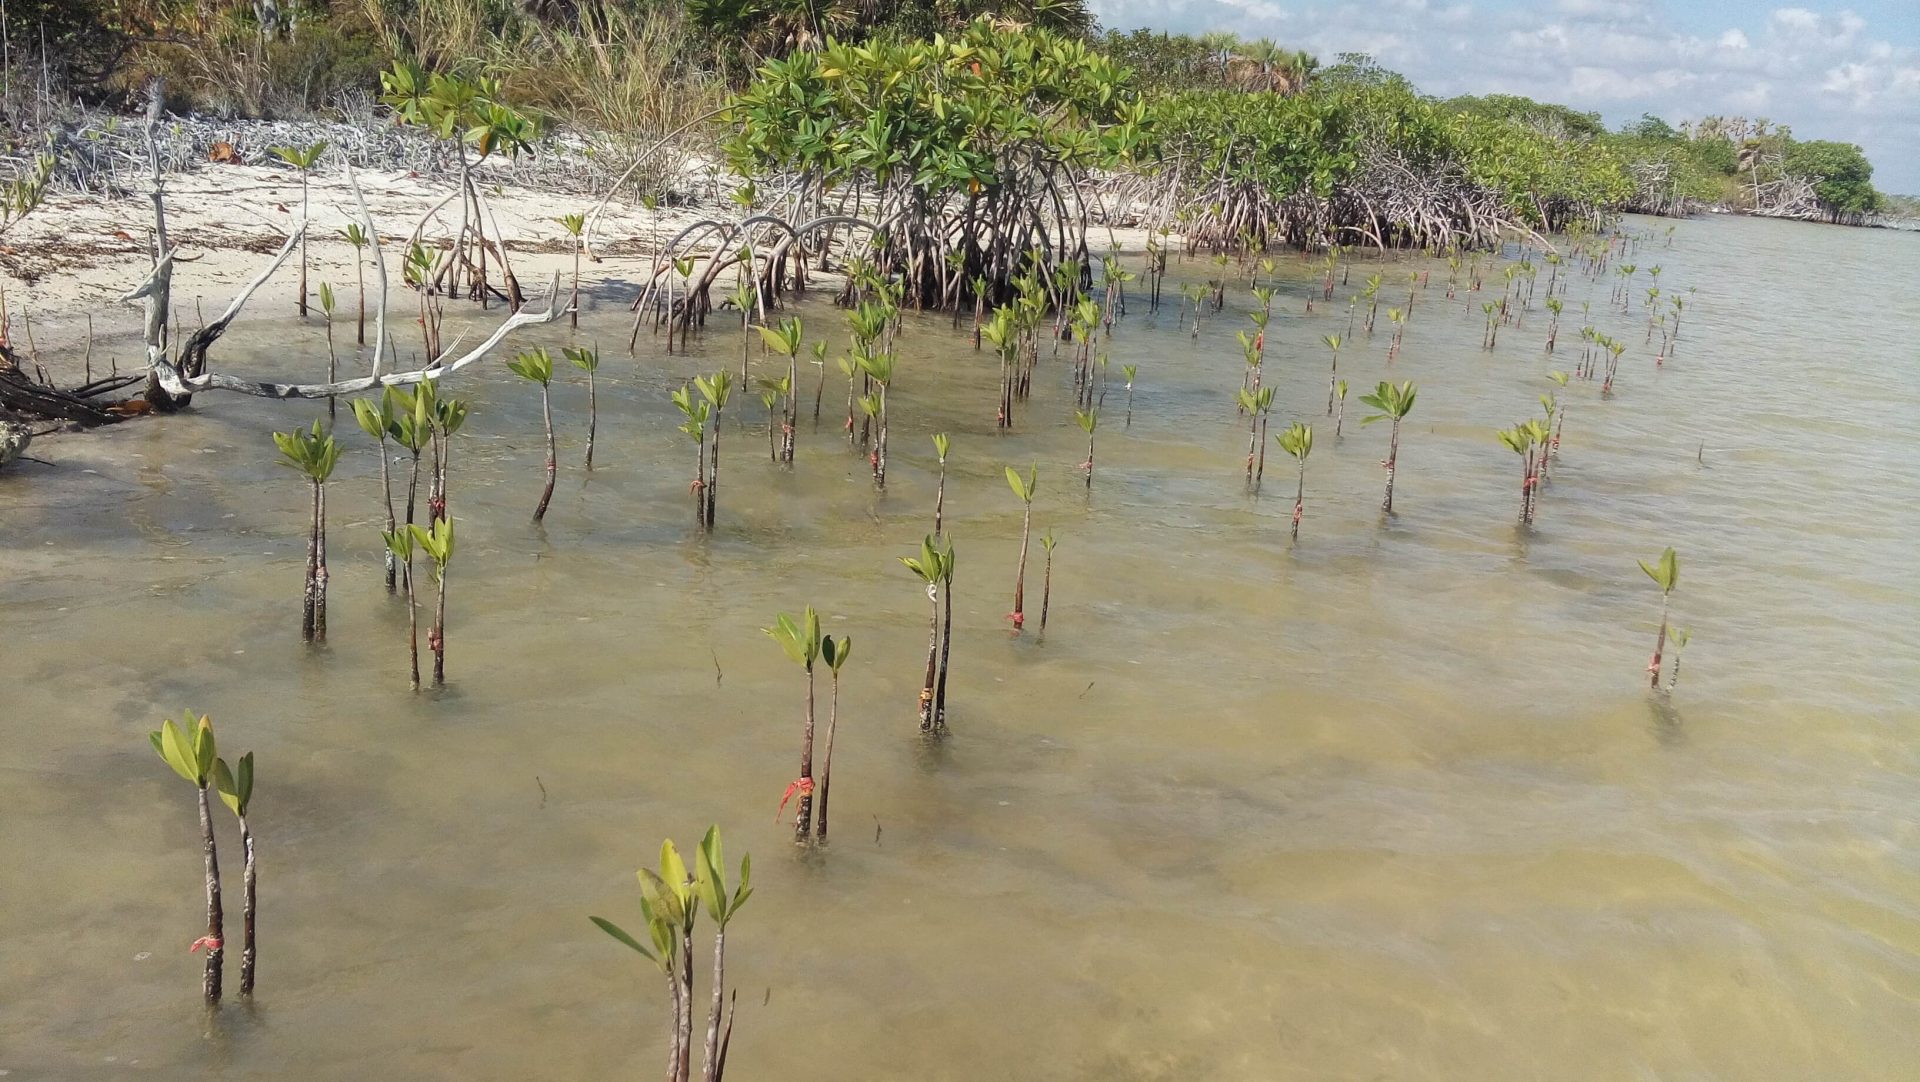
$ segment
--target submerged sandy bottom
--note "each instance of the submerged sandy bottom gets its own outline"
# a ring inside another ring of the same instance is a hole
[[[1089,495],[1064,367],[1047,364],[1013,435],[993,433],[994,366],[939,319],[910,320],[893,404],[893,476],[877,495],[835,432],[845,386],[829,378],[821,427],[802,422],[795,470],[769,465],[759,406],[729,411],[716,535],[694,535],[686,485],[693,464],[666,393],[690,372],[738,363],[738,332],[710,330],[698,356],[625,355],[622,295],[599,294],[580,335],[606,346],[597,470],[580,472],[583,388],[555,389],[566,471],[544,530],[528,525],[541,471],[537,394],[495,364],[458,387],[475,412],[455,451],[451,506],[463,533],[451,585],[449,689],[415,697],[404,687],[404,613],[379,587],[377,458],[356,431],[332,494],[332,643],[314,652],[297,642],[304,487],[271,461],[270,431],[308,422],[316,409],[205,395],[191,414],[40,445],[57,463],[0,477],[0,618],[12,753],[0,778],[0,909],[12,916],[1,953],[0,1066],[14,1078],[72,1078],[132,1065],[159,1077],[598,1079],[655,1071],[665,1052],[659,978],[586,922],[589,912],[639,923],[635,868],[718,821],[734,854],[753,851],[757,891],[728,938],[740,1012],[730,1067],[741,1078],[1083,1079],[1552,1077],[1895,1078],[1914,1070],[1920,877],[1914,858],[1920,587],[1911,566],[1917,474],[1910,237],[1745,220],[1688,222],[1635,257],[1691,296],[1679,354],[1656,370],[1639,317],[1606,313],[1607,281],[1591,288],[1597,323],[1631,343],[1614,400],[1571,388],[1564,451],[1532,534],[1515,533],[1519,466],[1490,432],[1528,414],[1577,344],[1543,360],[1544,312],[1481,354],[1479,308],[1444,302],[1440,268],[1389,367],[1385,331],[1341,356],[1355,389],[1344,442],[1326,425],[1324,332],[1344,330],[1344,302],[1302,315],[1313,272],[1290,258],[1266,363],[1287,420],[1316,423],[1301,545],[1288,547],[1292,469],[1275,451],[1262,498],[1242,491],[1245,433],[1232,410],[1245,292],[1195,338],[1135,308],[1109,350],[1141,373],[1131,427],[1109,393]],[[198,863],[191,792],[151,755],[144,732],[186,706],[212,713],[228,752],[257,752],[263,953],[259,1002],[204,1021],[197,1001]],[[857,645],[844,687],[830,851],[797,857],[772,813],[797,763],[800,675],[758,628],[810,602]],[[959,554],[951,739],[928,747],[913,732],[927,602],[897,561],[930,528],[934,430],[955,436],[947,511]],[[1003,466],[1041,468],[1035,526],[1060,535],[1048,636],[1005,632],[1020,521]],[[1633,564],[1671,543],[1685,562],[1674,615],[1696,635],[1671,704],[1643,689],[1658,595]],[[1386,377],[1419,381],[1392,521],[1378,515],[1385,430],[1357,425],[1359,388]],[[224,344],[227,367],[277,373],[320,341],[273,308]],[[839,315],[810,302],[808,327],[843,341]],[[518,340],[562,344],[555,326]]]

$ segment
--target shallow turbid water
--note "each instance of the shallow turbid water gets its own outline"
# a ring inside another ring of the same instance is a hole
[[[1140,365],[1132,427],[1117,383],[1107,398],[1091,495],[1064,365],[1045,365],[1013,436],[993,433],[995,367],[938,318],[909,320],[893,408],[893,473],[882,497],[836,433],[837,380],[791,474],[768,464],[758,400],[727,418],[716,536],[695,535],[669,389],[697,366],[737,365],[738,332],[713,329],[698,359],[606,351],[598,470],[580,472],[583,389],[556,389],[565,471],[544,531],[528,525],[540,482],[539,396],[496,363],[456,387],[476,408],[456,446],[451,500],[462,542],[451,580],[449,689],[406,692],[403,611],[380,588],[377,458],[354,428],[332,497],[332,643],[319,651],[297,641],[306,493],[273,459],[268,432],[311,420],[316,408],[206,395],[191,414],[40,445],[58,463],[0,477],[0,706],[10,743],[0,781],[0,1070],[11,1079],[100,1078],[128,1066],[165,1078],[604,1079],[658,1074],[665,990],[586,915],[639,923],[635,868],[720,822],[732,854],[753,851],[757,891],[728,938],[740,1013],[730,1065],[738,1079],[1909,1078],[1920,1072],[1920,642],[1917,237],[1742,219],[1685,222],[1632,257],[1690,296],[1677,354],[1657,369],[1641,316],[1608,312],[1610,281],[1574,283],[1560,357],[1542,358],[1543,311],[1480,353],[1480,312],[1443,299],[1444,266],[1418,299],[1401,358],[1386,363],[1386,329],[1341,357],[1354,388],[1344,442],[1331,438],[1322,333],[1345,329],[1344,301],[1301,314],[1314,272],[1289,258],[1266,363],[1288,419],[1316,424],[1301,542],[1288,546],[1292,470],[1275,450],[1261,498],[1243,491],[1244,430],[1231,405],[1248,297],[1238,289],[1197,340],[1136,304],[1111,344],[1112,366]],[[259,1002],[204,1019],[198,1002],[199,864],[191,791],[151,754],[144,733],[185,705],[213,714],[226,753],[257,752],[263,948]],[[801,677],[759,627],[810,602],[857,645],[844,690],[831,851],[799,859],[773,809],[796,768]],[[960,554],[950,738],[930,748],[914,732],[926,599],[898,562],[930,527],[932,431],[954,433],[948,520]],[[1596,323],[1630,343],[1614,398],[1571,386],[1562,456],[1530,534],[1515,530],[1520,468],[1491,431],[1535,411],[1548,369],[1575,364],[1579,300],[1592,296]],[[1035,525],[1061,537],[1046,641],[1006,633],[1020,522],[1003,465],[1041,466]],[[1671,544],[1684,561],[1674,620],[1695,633],[1672,701],[1644,688],[1659,595],[1634,564]],[[1385,426],[1358,426],[1360,388],[1386,376],[1419,382],[1391,521],[1379,515]],[[219,353],[227,368],[285,372],[290,328],[275,320],[236,330]],[[587,321],[604,342],[624,341],[624,316],[611,293]],[[807,325],[843,341],[839,315],[812,302]]]

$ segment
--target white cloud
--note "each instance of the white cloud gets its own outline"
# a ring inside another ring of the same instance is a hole
[[[1860,142],[1876,165],[1876,183],[1892,191],[1920,192],[1920,41],[1911,25],[1876,26],[1845,8],[1827,13],[1803,7],[1757,8],[1737,25],[1695,36],[1675,29],[1671,0],[1556,0],[1551,6],[1476,8],[1472,0],[1389,0],[1388,5],[1282,5],[1274,0],[1092,0],[1104,26],[1127,29],[1137,26],[1192,32],[1221,29],[1310,50],[1330,64],[1340,52],[1366,52],[1434,95],[1516,93],[1600,112],[1615,125],[1650,111],[1675,123],[1711,114],[1764,115],[1805,137]]]

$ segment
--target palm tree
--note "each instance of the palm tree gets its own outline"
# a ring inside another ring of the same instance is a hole
[[[1363,418],[1362,425],[1381,420],[1392,421],[1388,455],[1383,464],[1388,473],[1382,511],[1390,515],[1393,511],[1393,496],[1401,423],[1413,408],[1417,394],[1417,386],[1410,381],[1395,385],[1382,380],[1372,394],[1362,396],[1361,401],[1381,412]]]
[[[1217,68],[1217,76],[1221,84],[1227,84],[1231,64],[1240,39],[1235,33],[1223,31],[1213,31],[1201,35],[1200,42]]]
[[[544,346],[521,353],[508,363],[508,368],[515,374],[540,386],[546,440],[545,485],[533,518],[536,524],[542,522],[554,490],[557,474],[557,458],[550,402],[550,386],[553,374],[552,358]]]
[[[828,838],[828,802],[830,794],[831,767],[837,723],[839,682],[842,668],[851,655],[851,639],[845,635],[837,639],[828,634],[821,640],[821,656],[829,668],[831,684],[829,721],[827,726],[819,785],[820,799],[816,838],[823,845]]]
[[[247,817],[253,785],[254,773],[254,755],[250,751],[238,759],[235,769],[230,769],[224,759],[215,758],[212,778],[222,800],[238,820],[243,848],[243,941],[241,963],[240,995],[251,996],[254,990],[257,958],[256,929],[257,874],[255,847]]]
[[[370,436],[376,439],[381,463],[381,475],[385,515],[384,534],[395,531],[396,521],[388,457],[384,451],[388,437],[397,433],[397,424],[395,419],[396,397],[395,388],[387,387],[378,398],[355,399],[351,404],[357,423]],[[385,559],[385,584],[389,593],[395,592],[397,568],[395,554],[388,550]]]
[[[1291,527],[1291,538],[1297,542],[1299,528],[1303,515],[1304,479],[1307,460],[1313,445],[1313,434],[1311,426],[1296,422],[1275,438],[1284,451],[1296,458],[1298,465],[1298,480]]]
[[[1023,478],[1019,472],[1010,466],[1005,469],[1007,480],[1014,493],[1024,504],[1024,512],[1021,547],[1011,619],[1016,635],[1022,629],[1024,622],[1024,573],[1027,561],[1031,522],[1032,504],[1037,491],[1037,463],[1031,465],[1027,476]]]
[[[1268,37],[1251,41],[1238,42],[1234,47],[1236,54],[1255,68],[1252,89],[1267,91],[1279,89],[1277,76],[1281,64],[1292,55]]]
[[[817,612],[809,605],[800,622],[785,614],[779,614],[773,627],[763,629],[793,661],[803,666],[806,676],[806,695],[800,773],[782,798],[781,808],[796,792],[799,796],[794,829],[796,844],[806,845],[811,834],[812,818],[812,795],[814,790],[813,759],[815,720],[815,664],[820,655],[822,642]]]
[[[573,240],[573,264],[571,297],[569,304],[570,328],[577,329],[578,325],[580,292],[579,283],[580,261],[582,249],[582,236],[586,220],[585,215],[576,212],[565,215],[555,219]]]
[[[924,539],[919,557],[899,557],[901,564],[923,580],[930,605],[929,643],[922,691],[919,697],[919,727],[923,733],[932,731],[940,638],[940,585],[945,574],[945,555],[938,545],[935,535],[929,535]]]
[[[365,345],[366,299],[364,277],[364,259],[362,254],[369,241],[369,237],[359,223],[349,223],[341,232],[342,238],[354,248],[358,296],[356,345]]]
[[[303,605],[302,636],[305,642],[324,642],[326,637],[326,586],[327,578],[324,487],[340,458],[340,448],[332,436],[324,431],[321,422],[315,420],[311,432],[274,433],[273,438],[286,463],[308,479],[312,488],[312,507]]]
[[[223,929],[224,917],[222,904],[221,881],[209,794],[209,787],[217,758],[214,735],[209,718],[188,713],[183,716],[183,726],[165,719],[161,728],[149,734],[152,747],[173,770],[197,789],[202,842],[207,921],[205,934],[192,945],[191,951],[207,950],[203,980],[203,993],[207,1003],[218,1003],[222,993]]]
[[[1664,651],[1669,633],[1668,618],[1671,592],[1677,587],[1678,573],[1677,556],[1673,548],[1667,547],[1657,562],[1639,561],[1639,567],[1661,588],[1662,598],[1661,616],[1655,647],[1647,670],[1650,675],[1650,687],[1659,690]]]
[[[415,545],[428,556],[433,565],[437,593],[435,614],[429,634],[429,647],[434,656],[433,671],[433,682],[436,687],[444,685],[446,590],[445,584],[447,571],[454,553],[455,541],[452,520],[442,516],[427,527],[412,525],[408,527]],[[417,686],[417,670],[415,680]]]
[[[303,229],[300,246],[301,252],[298,287],[297,310],[302,319],[308,315],[308,277],[307,238],[304,229],[309,210],[309,180],[312,168],[329,144],[323,140],[304,148],[286,146],[272,147],[270,152],[299,171],[301,183],[301,218]]]
[[[585,469],[592,471],[597,425],[597,389],[595,376],[599,363],[598,349],[581,347],[564,347],[563,352],[564,357],[577,368],[586,373],[589,395],[589,424],[586,442]]]

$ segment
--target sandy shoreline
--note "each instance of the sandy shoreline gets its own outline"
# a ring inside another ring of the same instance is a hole
[[[36,361],[59,386],[80,383],[88,340],[93,341],[95,376],[115,358],[122,373],[138,367],[141,311],[119,298],[145,280],[152,204],[144,190],[116,198],[55,194],[0,241],[0,279],[11,321],[11,341],[23,360]],[[211,165],[171,175],[166,180],[169,235],[181,253],[174,275],[175,322],[189,330],[215,317],[276,252],[299,218],[301,190],[297,174],[280,166]],[[562,214],[591,212],[595,198],[502,184],[484,190],[506,243],[513,270],[532,307],[542,308],[555,273],[568,290],[574,265],[573,242],[557,220]],[[581,260],[582,292],[633,294],[652,272],[654,252],[687,225],[705,218],[733,219],[738,208],[695,204],[654,209],[614,200],[608,203],[594,230],[596,260]],[[403,171],[361,171],[357,179],[381,236],[389,278],[389,324],[401,349],[416,335],[413,294],[400,284],[400,254],[422,216],[454,189],[451,181]],[[319,284],[330,283],[336,294],[336,321],[352,324],[357,304],[356,253],[340,231],[359,217],[345,172],[315,174],[309,187],[309,291],[317,315]],[[253,295],[237,323],[266,325],[291,316],[298,288],[297,263],[290,261]],[[448,336],[486,334],[506,313],[459,302],[448,306]],[[1142,251],[1147,233],[1132,227],[1111,232],[1126,251]],[[457,225],[444,210],[422,232],[429,239],[448,237]],[[1099,248],[1110,234],[1097,226],[1090,240]],[[370,263],[366,269],[370,307],[376,287]]]
[[[55,195],[17,226],[0,246],[0,263],[15,346],[34,349],[49,372],[62,379],[91,326],[97,340],[139,332],[140,308],[118,299],[147,276],[151,205],[144,193],[110,200],[76,195]],[[299,178],[286,168],[236,165],[211,167],[167,178],[169,235],[180,251],[173,283],[177,320],[190,328],[199,322],[196,307],[210,319],[264,266],[300,217]],[[593,199],[501,186],[486,193],[506,242],[515,276],[536,305],[556,272],[570,284],[573,244],[556,218],[593,209]],[[651,272],[653,250],[683,226],[706,215],[700,207],[648,209],[613,200],[603,213],[595,233],[600,262],[582,261],[582,287],[611,280],[639,281]],[[345,174],[314,176],[309,192],[309,290],[316,294],[322,281],[332,284],[345,319],[351,320],[356,298],[356,253],[340,231],[358,216]],[[399,254],[422,215],[450,191],[449,184],[403,172],[363,172],[357,177],[385,248],[392,311],[410,310],[411,294],[399,284]],[[242,319],[290,309],[298,289],[297,268],[290,262],[253,296]],[[449,236],[455,225],[443,211],[422,231],[429,239]],[[370,265],[367,289],[375,289]]]

